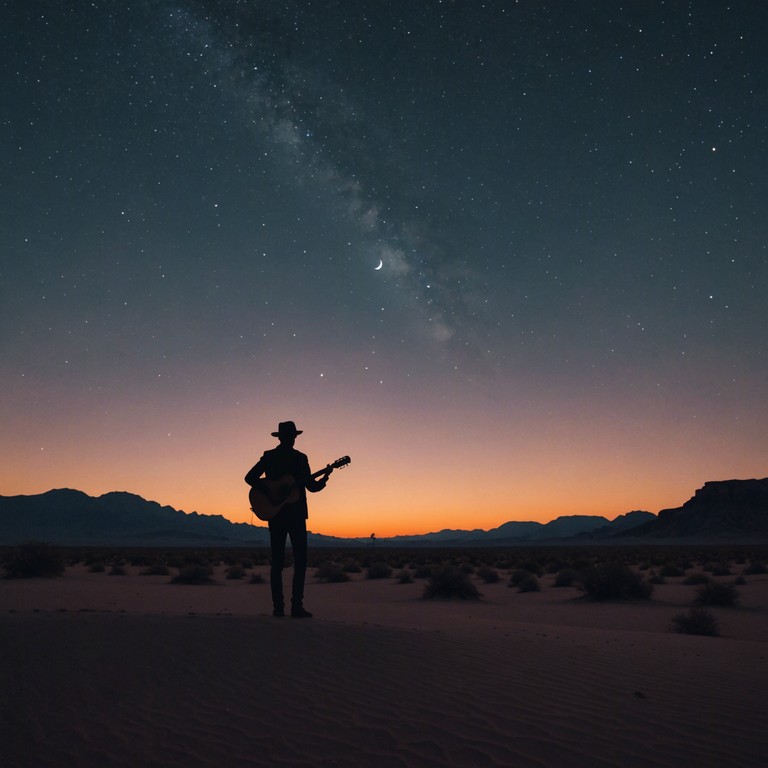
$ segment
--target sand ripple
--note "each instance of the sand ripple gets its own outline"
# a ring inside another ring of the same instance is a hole
[[[743,768],[763,765],[768,748],[760,706],[767,679],[763,644],[655,634],[636,642],[636,634],[579,630],[540,633],[531,627],[506,636],[361,626],[327,621],[301,622],[260,617],[38,614],[0,618],[4,765],[109,767],[282,766],[318,768],[485,766],[597,768],[604,766],[707,766]]]

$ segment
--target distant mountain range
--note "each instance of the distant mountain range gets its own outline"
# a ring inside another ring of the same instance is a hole
[[[262,546],[268,544],[268,531],[264,528],[232,522],[220,515],[202,515],[195,512],[186,513],[127,492],[111,492],[98,497],[92,497],[78,490],[58,489],[37,495],[8,497],[0,496],[0,544],[17,543],[31,538],[56,544],[71,545],[174,546],[230,546],[238,544]]]
[[[478,529],[470,530],[445,529],[438,532],[409,536],[396,536],[385,540],[393,545],[430,545],[495,546],[511,545],[523,543],[573,539],[577,537],[600,538],[609,538],[620,534],[643,523],[655,520],[656,516],[649,512],[641,511],[634,511],[610,520],[601,516],[591,516],[577,515],[559,517],[545,524],[531,521],[523,522],[511,521],[489,530]]]
[[[111,492],[95,498],[77,490],[60,489],[29,496],[0,496],[0,545],[16,544],[31,539],[66,545],[157,546],[268,546],[269,536],[266,526],[232,522],[222,516],[183,512],[126,492]],[[545,543],[629,542],[683,540],[707,541],[768,539],[768,478],[759,480],[732,480],[707,482],[683,507],[663,510],[657,515],[644,511],[633,511],[610,520],[601,516],[562,516],[548,523],[510,521],[490,530],[465,530],[449,529],[425,534],[376,539],[382,546],[508,546]],[[343,538],[309,533],[313,545],[358,546],[369,543],[369,538]]]

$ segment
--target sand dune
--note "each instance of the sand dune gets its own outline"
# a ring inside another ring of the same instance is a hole
[[[669,633],[668,618],[686,597],[675,584],[648,605],[592,606],[559,589],[521,595],[501,584],[485,586],[482,603],[426,602],[418,598],[421,586],[364,580],[340,585],[309,584],[308,601],[318,617],[308,622],[267,617],[268,586],[220,581],[215,587],[177,587],[158,577],[110,577],[71,568],[61,579],[0,582],[0,617],[3,763],[15,766],[355,766],[508,766],[513,767],[596,766],[764,766],[768,748],[763,705],[768,675],[765,623],[768,581],[750,583],[744,605],[727,620],[733,633],[717,639]]]

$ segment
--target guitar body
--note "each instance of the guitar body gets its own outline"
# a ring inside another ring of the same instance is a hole
[[[289,475],[285,475],[277,480],[260,479],[251,489],[249,493],[249,501],[254,514],[261,520],[268,521],[272,519],[279,513],[283,506],[299,500],[300,496],[299,490],[293,477]]]
[[[285,505],[298,501],[300,497],[300,490],[294,478],[290,475],[285,475],[277,479],[269,479],[262,478],[256,481],[249,491],[249,500],[252,511],[261,520],[268,521],[274,518]],[[350,463],[349,456],[344,456],[311,475],[313,479],[323,475],[328,476],[335,469],[342,468]]]

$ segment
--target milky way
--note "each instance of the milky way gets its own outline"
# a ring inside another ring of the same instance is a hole
[[[489,521],[563,513],[674,504],[705,480],[759,474],[767,458],[765,292],[768,276],[766,151],[768,87],[763,50],[768,14],[760,3],[462,2],[221,2],[7,3],[2,45],[2,305],[4,462],[0,493],[17,493],[70,484],[87,491],[132,490],[178,506],[239,516],[240,473],[279,419],[305,420],[310,450],[358,454],[335,504],[347,511],[369,496],[378,476],[402,477],[422,469],[425,498],[398,525],[413,530],[478,506]],[[349,518],[322,501],[329,527]],[[470,494],[467,473],[484,491]]]

